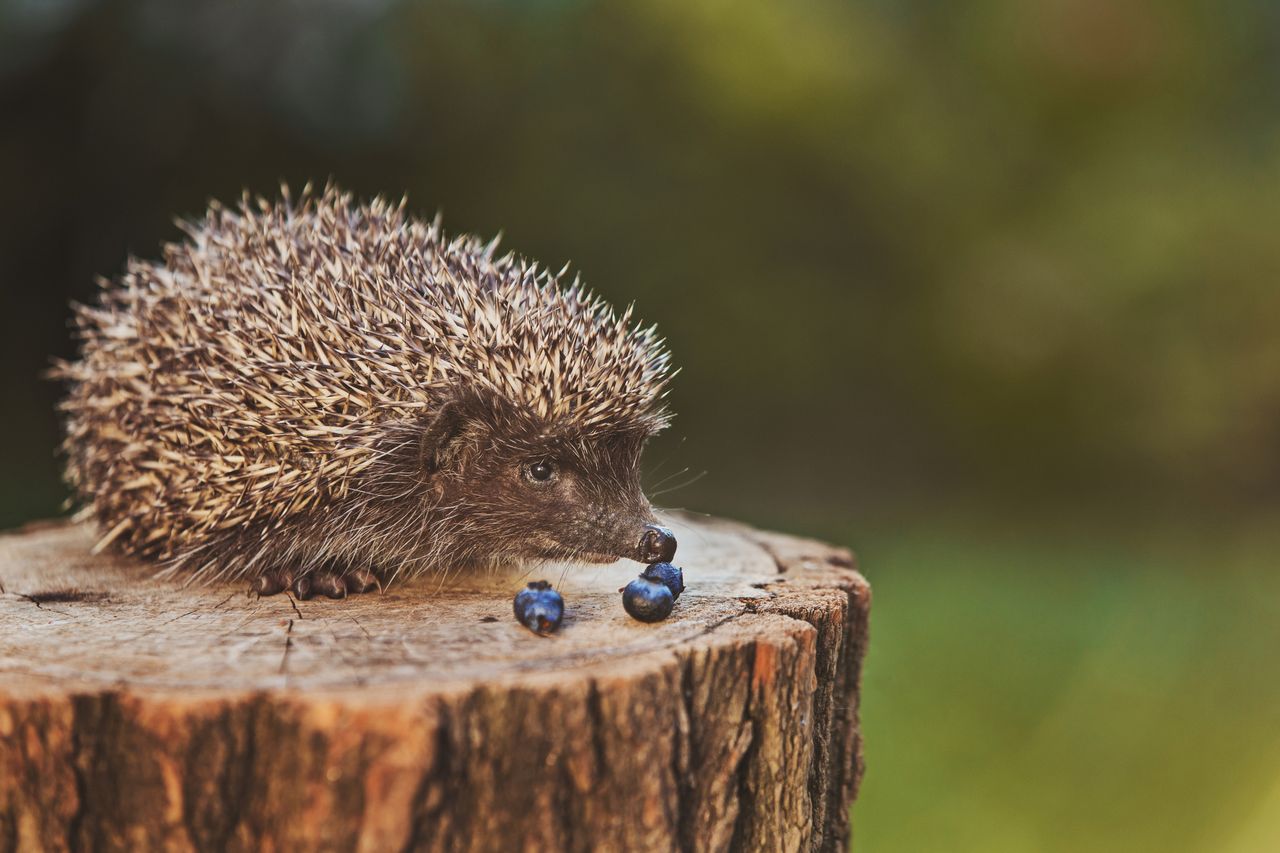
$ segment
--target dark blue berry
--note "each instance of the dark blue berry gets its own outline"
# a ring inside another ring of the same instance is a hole
[[[656,622],[665,619],[672,611],[674,604],[674,596],[671,591],[664,583],[639,577],[629,583],[623,590],[623,606],[627,613],[636,619],[645,622]]]
[[[659,562],[650,565],[641,573],[640,577],[662,583],[671,591],[673,598],[677,600],[685,589],[682,569],[668,562]]]
[[[529,582],[527,587],[516,595],[513,601],[513,611],[516,619],[532,631],[544,636],[555,632],[560,626],[564,612],[564,603],[560,594],[546,581]]]

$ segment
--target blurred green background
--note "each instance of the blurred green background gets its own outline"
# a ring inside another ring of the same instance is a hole
[[[66,301],[91,294],[92,280],[178,236],[171,217],[198,214],[207,200],[331,177],[359,194],[407,194],[419,213],[443,211],[448,229],[505,234],[504,245],[557,267],[570,259],[595,289],[660,324],[684,370],[675,385],[676,425],[647,456],[657,500],[853,544],[875,589],[872,648],[863,692],[868,771],[853,821],[859,851],[1280,850],[1280,276],[1280,6],[1265,1],[1087,0],[838,3],[687,0],[486,2],[239,2],[0,0],[0,378],[0,527],[60,511],[54,388],[37,377],[52,355],[69,355]]]

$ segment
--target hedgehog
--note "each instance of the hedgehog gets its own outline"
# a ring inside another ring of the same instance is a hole
[[[553,561],[668,560],[676,539],[659,524],[640,484],[640,459],[647,440],[669,423],[670,354],[655,328],[634,321],[632,307],[619,313],[581,284],[473,236],[445,237],[440,220],[422,221],[380,197],[364,203],[331,185],[273,199],[243,197],[235,208],[213,202],[202,219],[178,222],[187,239],[163,246],[162,261],[129,260],[117,280],[101,279],[95,304],[73,306],[79,359],[55,364],[51,374],[69,384],[64,402],[66,477],[77,499],[103,532],[96,546],[158,563],[160,573],[205,580],[245,579],[260,594],[343,597],[419,574]]]

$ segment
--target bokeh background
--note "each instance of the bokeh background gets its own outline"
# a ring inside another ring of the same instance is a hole
[[[1260,0],[973,0],[969,3],[712,0],[402,2],[339,0],[301,2],[0,0],[0,527],[60,512],[55,387],[38,377],[53,355],[70,355],[67,300],[91,296],[94,279],[178,236],[172,217],[198,215],[207,200],[330,178],[363,195],[408,193],[412,208],[457,230],[504,234],[504,245],[557,267],[570,259],[595,289],[660,324],[684,370],[675,385],[676,426],[647,456],[657,501],[853,544],[875,589],[872,651],[863,685],[868,771],[853,821],[859,851],[1280,850],[1280,210],[1280,6]]]

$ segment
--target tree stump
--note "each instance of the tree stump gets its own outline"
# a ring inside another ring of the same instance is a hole
[[[0,849],[342,850],[836,850],[848,844],[848,811],[862,772],[857,714],[860,665],[866,645],[869,590],[846,550],[725,522],[673,516],[688,588],[667,621],[647,626],[625,615],[618,590],[642,568],[632,562],[603,567],[544,566],[531,573],[423,579],[342,601],[250,596],[245,585],[189,586],[153,577],[147,565],[90,552],[95,532],[82,525],[40,523],[0,538]],[[514,622],[510,599],[526,580],[544,578],[564,592],[568,616],[559,634],[543,639]]]

